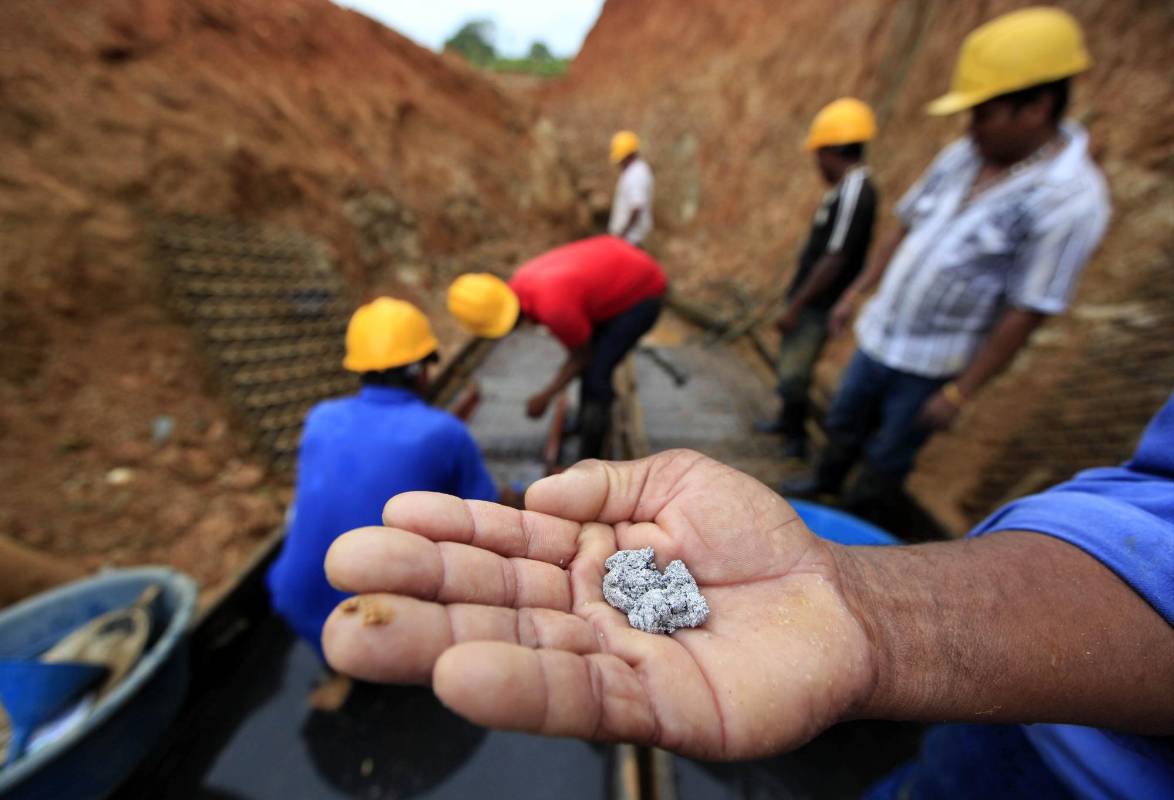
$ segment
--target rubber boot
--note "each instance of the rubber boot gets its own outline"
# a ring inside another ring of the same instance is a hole
[[[806,460],[808,451],[806,438],[788,438],[785,443],[782,452],[783,460],[797,460],[802,461]]]
[[[901,495],[904,477],[878,471],[866,464],[861,470],[856,479],[845,493],[842,508],[852,514],[874,523],[883,524]]]
[[[610,410],[607,405],[597,402],[589,401],[584,403],[580,410],[580,425],[579,460],[604,457],[604,445],[610,426]]]
[[[811,498],[821,494],[839,494],[844,481],[854,462],[856,453],[852,450],[829,440],[828,445],[821,455],[814,471],[793,476],[781,482],[779,490],[783,495],[801,498]]]
[[[753,424],[753,428],[755,432],[765,434],[779,434],[783,432],[784,428],[784,415],[781,411],[778,416],[772,419],[756,420]]]

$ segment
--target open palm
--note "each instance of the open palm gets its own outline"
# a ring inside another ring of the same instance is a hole
[[[410,493],[391,499],[384,512],[385,527],[356,530],[337,540],[327,559],[328,576],[337,587],[363,596],[340,606],[328,620],[323,639],[329,661],[341,671],[369,681],[428,683],[448,706],[477,723],[549,734],[641,742],[708,759],[752,757],[796,746],[848,714],[873,684],[868,639],[842,597],[832,546],[813,536],[786,502],[756,480],[691,451],[671,451],[632,463],[585,462],[530,487],[524,511],[430,493]],[[712,610],[706,625],[667,636],[639,632],[602,599],[603,561],[617,550],[654,546],[659,567],[681,558],[693,573]]]

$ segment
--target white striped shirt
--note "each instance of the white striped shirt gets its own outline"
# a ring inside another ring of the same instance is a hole
[[[951,377],[965,370],[1007,307],[1058,315],[1067,308],[1080,272],[1104,236],[1111,210],[1104,178],[1087,153],[1087,133],[1074,123],[1061,126],[1068,143],[1056,156],[1031,165],[963,202],[981,166],[981,157],[967,138],[948,145],[895,209],[908,230],[888,265],[879,289],[854,326],[859,346],[869,356],[891,368],[928,377]]]

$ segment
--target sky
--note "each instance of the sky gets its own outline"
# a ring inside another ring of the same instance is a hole
[[[509,57],[525,55],[534,40],[543,40],[555,55],[565,57],[574,56],[598,16],[604,0],[455,0],[334,0],[340,5],[360,11],[422,44],[436,50],[467,21],[480,18],[490,18],[496,25],[496,48],[499,54]]]

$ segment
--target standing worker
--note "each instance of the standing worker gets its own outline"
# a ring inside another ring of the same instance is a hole
[[[650,165],[639,156],[639,138],[632,131],[620,131],[613,135],[610,146],[610,159],[620,170],[612,204],[608,232],[634,245],[640,246],[653,227],[652,208],[654,180]]]
[[[814,153],[816,165],[823,179],[832,187],[825,195],[814,217],[809,235],[787,295],[785,308],[775,325],[783,337],[779,353],[777,391],[783,404],[777,420],[757,423],[756,430],[765,433],[782,433],[785,438],[784,458],[805,458],[807,453],[806,421],[808,413],[808,393],[814,367],[827,338],[829,313],[842,293],[858,276],[863,267],[872,236],[878,196],[864,164],[865,143],[872,140],[877,132],[873,112],[865,103],[853,98],[841,98],[823,107],[813,120],[804,148]]]
[[[497,339],[513,331],[520,314],[548,328],[569,351],[565,363],[546,387],[529,398],[526,411],[531,418],[541,417],[550,403],[574,378],[580,377],[580,459],[602,457],[614,398],[613,371],[659,318],[668,279],[659,264],[643,251],[614,236],[598,236],[556,248],[522,265],[508,283],[486,272],[461,275],[448,289],[448,309],[473,335]]]
[[[947,429],[980,388],[1006,367],[1045,318],[1066,310],[1080,272],[1102,238],[1110,218],[1106,182],[1088,154],[1088,133],[1077,124],[1062,121],[1069,98],[1071,78],[1091,64],[1077,21],[1060,9],[1039,7],[1009,13],[973,31],[963,44],[949,93],[929,104],[929,114],[942,115],[971,110],[969,136],[948,146],[896,206],[901,226],[832,309],[832,334],[848,325],[858,300],[880,282],[880,288],[855,325],[858,346],[827,415],[828,444],[813,474],[783,482],[782,492],[796,496],[838,492],[850,468],[863,451],[865,461],[861,476],[845,498],[847,507],[866,514],[898,490],[932,431]]]
[[[293,509],[282,551],[267,576],[273,606],[289,625],[321,654],[321,630],[327,616],[347,595],[329,585],[323,564],[328,548],[340,534],[357,527],[379,524],[386,498],[405,491],[427,490],[469,499],[496,500],[499,495],[470,434],[457,417],[425,404],[428,365],[437,359],[438,343],[424,314],[405,301],[382,297],[356,310],[347,328],[344,368],[360,375],[361,387],[357,395],[324,401],[309,411],[302,436]]]

